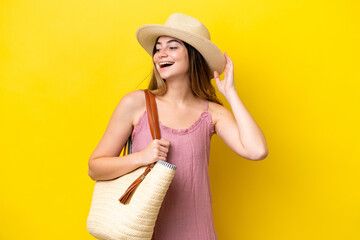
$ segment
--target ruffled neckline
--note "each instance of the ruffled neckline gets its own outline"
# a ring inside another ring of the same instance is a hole
[[[200,123],[207,115],[208,117],[209,112],[205,111],[203,112],[202,112],[198,119],[192,124],[187,128],[183,129],[175,129],[167,126],[161,123],[160,119],[159,121],[159,127],[166,130],[171,132],[174,133],[187,133],[193,131]]]
[[[190,125],[190,127],[183,129],[175,129],[162,124],[159,120],[159,127],[165,131],[170,132],[176,134],[186,134],[195,130],[200,124],[203,119],[208,118],[209,123],[210,122],[212,129],[214,129],[214,124],[213,126],[211,115],[208,111],[203,111],[200,116],[194,123]],[[132,134],[132,139],[136,135],[139,127],[142,123],[144,121],[148,122],[147,121],[147,111],[145,110],[140,117],[137,123],[134,127]]]

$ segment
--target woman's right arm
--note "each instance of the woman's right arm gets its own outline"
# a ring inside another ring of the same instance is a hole
[[[114,179],[134,170],[139,167],[147,165],[158,160],[162,160],[166,161],[167,154],[170,143],[164,139],[157,140],[153,140],[146,148],[141,151],[124,156],[119,156],[124,145],[131,133],[135,117],[139,115],[138,113],[145,110],[145,98],[143,90],[139,90],[128,93],[124,96],[116,107],[111,117],[106,130],[100,141],[90,157],[88,164],[89,166],[88,173],[92,180],[107,180]]]

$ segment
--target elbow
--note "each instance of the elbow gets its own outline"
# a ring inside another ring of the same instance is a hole
[[[94,160],[90,159],[88,165],[88,176],[94,181],[98,180],[97,179],[95,174],[93,170],[92,161]]]
[[[96,180],[93,173],[90,168],[88,170],[88,174],[90,178],[94,181],[96,181]]]
[[[259,160],[263,160],[267,157],[269,153],[268,149],[264,149],[266,150],[259,151],[258,153],[254,154],[250,157],[250,160],[258,161]]]

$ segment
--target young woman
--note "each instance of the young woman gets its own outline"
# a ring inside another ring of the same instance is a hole
[[[268,153],[266,141],[262,132],[242,103],[235,90],[233,74],[233,64],[227,53],[223,55],[219,48],[211,42],[208,30],[200,21],[187,15],[176,13],[170,16],[164,25],[144,25],[137,30],[137,40],[152,57],[154,68],[149,90],[155,94],[158,111],[161,136],[161,140],[153,140],[148,126],[144,92],[140,90],[128,93],[120,101],[115,109],[104,134],[89,160],[89,176],[94,180],[105,180],[117,178],[139,167],[161,160],[167,161],[177,166],[176,173],[162,204],[154,230],[153,239],[162,240],[207,240],[217,239],[212,213],[212,200],[209,182],[208,166],[211,136],[215,133],[239,156],[252,160],[264,159]],[[233,114],[221,105],[210,82],[211,78],[215,78],[217,88],[225,97],[231,106]],[[119,156],[127,138],[132,133],[132,154],[125,156]],[[225,70],[224,79],[220,80],[219,75]]]

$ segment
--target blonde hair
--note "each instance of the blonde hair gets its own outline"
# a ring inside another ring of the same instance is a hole
[[[207,100],[223,105],[219,99],[217,98],[215,90],[212,84],[211,85],[210,69],[207,63],[201,54],[193,47],[186,42],[182,41],[187,49],[188,53],[189,61],[189,66],[190,86],[192,91],[194,95]],[[154,66],[151,79],[147,89],[151,92],[156,95],[162,95],[166,93],[167,89],[166,84],[166,80],[159,78],[159,81],[155,75],[156,67]],[[156,47],[154,46],[152,56],[155,54]],[[158,37],[155,42],[157,42]]]

